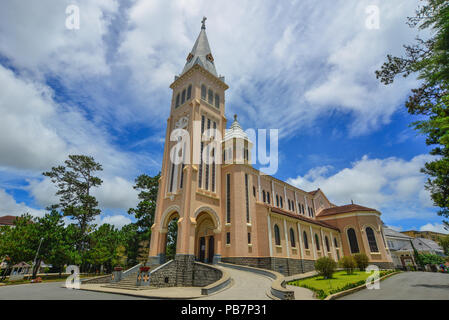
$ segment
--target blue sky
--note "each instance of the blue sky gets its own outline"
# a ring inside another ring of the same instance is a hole
[[[418,4],[418,0],[336,1],[225,1],[145,1],[141,0],[115,1],[66,1],[46,0],[30,3],[9,0],[2,3],[0,14],[0,213],[20,215],[23,211],[42,216],[45,206],[55,201],[53,186],[40,173],[62,162],[70,154],[90,154],[102,164],[104,185],[95,193],[104,212],[96,223],[111,223],[120,226],[133,220],[125,212],[137,203],[137,194],[132,188],[134,178],[142,173],[155,174],[160,170],[163,148],[163,142],[171,95],[169,85],[181,71],[200,29],[202,16],[207,16],[207,31],[218,73],[225,76],[229,87],[226,98],[226,115],[230,120],[235,112],[244,128],[280,129],[279,168],[276,176],[308,191],[320,187],[336,205],[354,202],[381,210],[386,223],[399,229],[442,230],[441,221],[424,188],[425,177],[418,171],[430,157],[423,137],[416,134],[408,125],[416,119],[408,115],[403,104],[411,88],[417,85],[415,78],[401,79],[386,88],[373,76],[389,52],[400,56],[403,44],[412,42],[417,32],[406,27],[406,17],[412,15]],[[80,28],[72,31],[66,28],[66,7],[71,4],[79,6]],[[379,8],[379,29],[368,28],[366,22],[370,15],[366,10],[372,4]]]

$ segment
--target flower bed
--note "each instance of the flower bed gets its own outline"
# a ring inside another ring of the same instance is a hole
[[[146,266],[142,266],[144,267],[140,267],[139,271],[142,272],[148,272],[150,269],[150,267]]]
[[[373,273],[367,273],[358,271],[351,275],[347,275],[345,271],[335,273],[332,279],[323,279],[323,277],[319,276],[293,281],[288,283],[289,285],[293,285],[306,288],[315,292],[316,296],[320,299],[324,299],[328,296],[333,294],[351,289],[365,284],[367,278]],[[380,271],[379,278],[381,278],[395,271],[391,270],[387,270],[385,271]]]

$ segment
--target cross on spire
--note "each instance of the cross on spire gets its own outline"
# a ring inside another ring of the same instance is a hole
[[[202,24],[202,29],[206,29],[205,23],[207,19],[208,18],[204,16],[201,22]]]

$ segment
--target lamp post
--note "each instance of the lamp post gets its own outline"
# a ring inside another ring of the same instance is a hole
[[[34,266],[35,268],[37,258],[42,242],[44,238],[42,237],[41,237],[37,252],[36,253],[33,263],[33,266],[32,271],[34,271]]]

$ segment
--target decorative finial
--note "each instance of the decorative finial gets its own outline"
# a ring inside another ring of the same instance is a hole
[[[237,114],[234,114],[234,121],[237,121]]]
[[[204,16],[201,23],[202,23],[202,29],[206,29],[205,23],[207,19],[208,18]]]

